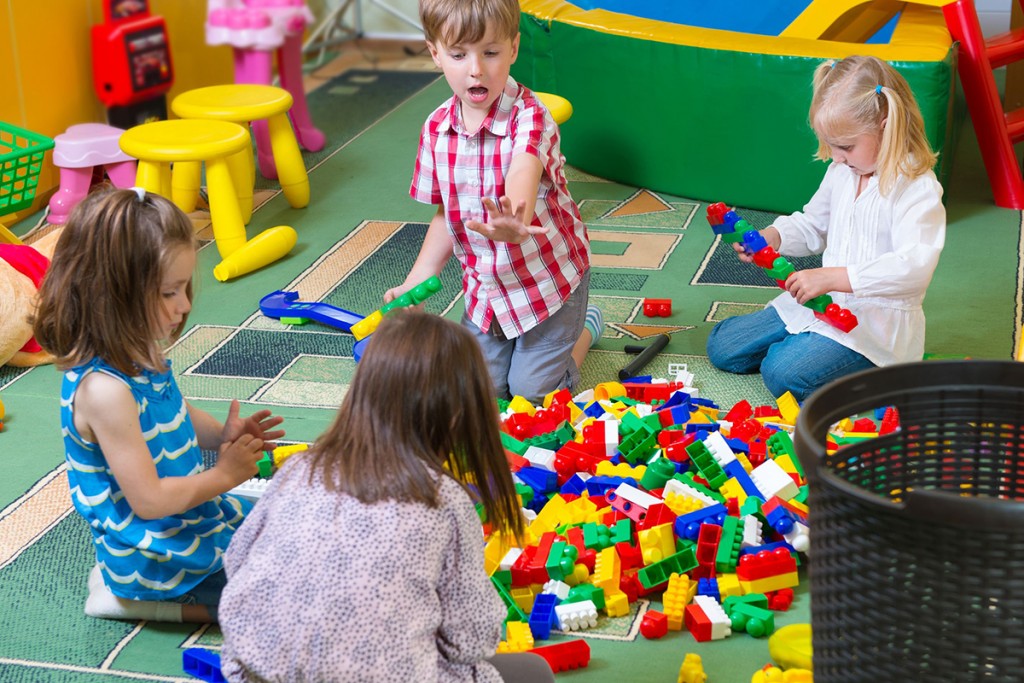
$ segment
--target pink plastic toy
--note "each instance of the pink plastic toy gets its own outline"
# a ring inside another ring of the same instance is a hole
[[[234,49],[235,81],[240,84],[271,84],[273,73],[273,52],[277,52],[277,63],[281,86],[291,94],[294,100],[290,115],[300,146],[311,152],[320,151],[325,145],[325,136],[311,121],[304,92],[302,68],[302,38],[304,29],[315,19],[303,0],[208,0],[206,39],[209,45],[229,45]],[[256,140],[259,167],[263,177],[276,180],[277,173],[270,147],[269,134],[266,121],[254,121],[252,125]]]
[[[118,142],[123,130],[109,125],[97,123],[85,123],[71,126],[63,133],[54,138],[53,162],[60,170],[60,186],[49,202],[48,222],[57,225],[65,223],[72,208],[85,197],[94,181],[102,180],[104,173],[117,188],[127,188],[135,185],[136,173],[136,160],[120,150]]]

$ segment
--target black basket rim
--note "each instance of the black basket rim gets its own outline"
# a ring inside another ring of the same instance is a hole
[[[1024,362],[996,360],[936,360],[900,364],[861,371],[836,380],[814,392],[801,407],[793,437],[795,451],[809,480],[817,479],[847,496],[882,513],[956,526],[1010,529],[1017,531],[1024,522],[1024,506],[1018,502],[992,498],[968,497],[946,491],[922,489],[908,491],[899,503],[851,484],[835,474],[829,467],[819,467],[826,456],[825,440],[829,428],[843,418],[881,406],[905,404],[915,396],[942,389],[993,388],[1003,390],[1019,389],[1024,403]]]

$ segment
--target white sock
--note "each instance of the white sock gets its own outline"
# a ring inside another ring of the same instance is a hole
[[[182,619],[182,604],[164,601],[144,601],[121,598],[113,594],[103,580],[100,569],[97,565],[89,574],[89,593],[84,610],[86,615],[96,618],[128,620],[140,620],[181,623]]]

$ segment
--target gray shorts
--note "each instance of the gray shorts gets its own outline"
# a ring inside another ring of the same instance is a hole
[[[474,334],[481,346],[498,397],[522,396],[538,405],[547,393],[564,388],[572,389],[579,383],[580,373],[571,355],[574,346],[583,331],[589,296],[589,283],[590,273],[588,269],[577,287],[557,312],[519,337],[512,339],[499,338],[490,332],[483,332],[463,314],[462,324]]]

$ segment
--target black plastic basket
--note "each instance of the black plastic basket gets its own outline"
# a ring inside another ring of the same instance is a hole
[[[1024,673],[1024,363],[993,361],[930,361],[870,370],[833,382],[812,395],[803,406],[796,423],[795,450],[810,480],[810,579],[815,683],[922,681],[1023,681]],[[891,404],[899,410],[900,430],[826,454],[826,433],[840,419]]]

